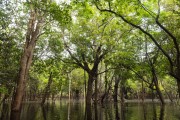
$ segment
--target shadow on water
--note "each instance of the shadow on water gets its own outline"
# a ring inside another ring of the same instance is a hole
[[[171,104],[167,104],[164,106],[159,105],[161,104],[153,103],[143,103],[145,104],[137,103],[127,103],[123,104],[117,103],[106,103],[103,107],[100,105],[93,104],[92,106],[90,105],[85,106],[84,102],[80,101],[63,101],[59,102],[59,101],[54,104],[49,103],[42,106],[38,103],[33,102],[29,103],[25,103],[22,108],[21,113],[17,112],[11,114],[11,119],[10,116],[10,105],[8,104],[3,104],[0,108],[1,111],[0,116],[0,120],[179,120],[179,113],[180,115],[179,107],[176,105]]]

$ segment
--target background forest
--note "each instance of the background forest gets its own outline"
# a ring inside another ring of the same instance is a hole
[[[123,102],[127,100],[137,99],[141,100],[148,99],[159,99],[162,105],[168,99],[171,101],[177,101],[180,93],[180,0],[75,0],[69,1],[39,0],[0,0],[0,91],[1,103],[5,101],[12,100],[12,111],[19,111],[22,101],[40,101],[43,105],[47,98],[53,101],[68,97],[76,99],[86,98],[86,104],[91,104],[91,99],[96,103],[103,103],[106,101]]]

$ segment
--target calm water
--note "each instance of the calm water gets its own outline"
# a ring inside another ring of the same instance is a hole
[[[166,104],[165,107],[161,107],[159,104],[145,103],[147,104],[143,105],[140,103],[127,103],[126,102],[124,106],[119,105],[121,104],[115,105],[112,103],[105,104],[102,108],[102,106],[96,106],[98,107],[93,106],[90,108],[88,108],[88,112],[85,112],[85,107],[84,102],[73,101],[69,103],[68,101],[60,101],[62,102],[57,102],[54,104],[47,104],[43,107],[42,107],[37,103],[25,103],[24,102],[22,111],[20,115],[20,120],[180,120],[180,107],[176,105],[172,104]],[[10,119],[10,115],[9,111],[10,107],[8,104],[4,104],[4,106],[1,106],[0,119],[1,120],[8,120]]]

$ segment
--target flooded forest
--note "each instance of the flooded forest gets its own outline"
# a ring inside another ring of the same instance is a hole
[[[0,120],[180,120],[180,0],[0,0]]]

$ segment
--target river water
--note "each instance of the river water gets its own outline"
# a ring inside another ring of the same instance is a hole
[[[123,106],[119,103],[115,105],[115,104],[111,103],[107,103],[103,105],[99,105],[95,107],[94,105],[89,108],[88,107],[88,112],[85,111],[87,110],[83,101],[73,101],[69,102],[69,101],[64,100],[62,101],[57,101],[54,103],[45,104],[42,108],[40,104],[35,102],[23,103],[22,111],[19,115],[19,120],[180,120],[180,106],[173,104],[168,103],[163,108],[160,104],[156,103],[125,103]],[[0,120],[10,120],[10,106],[9,104],[5,104],[1,106],[0,111],[1,109],[0,116]],[[11,119],[17,120],[17,118],[13,118]]]

